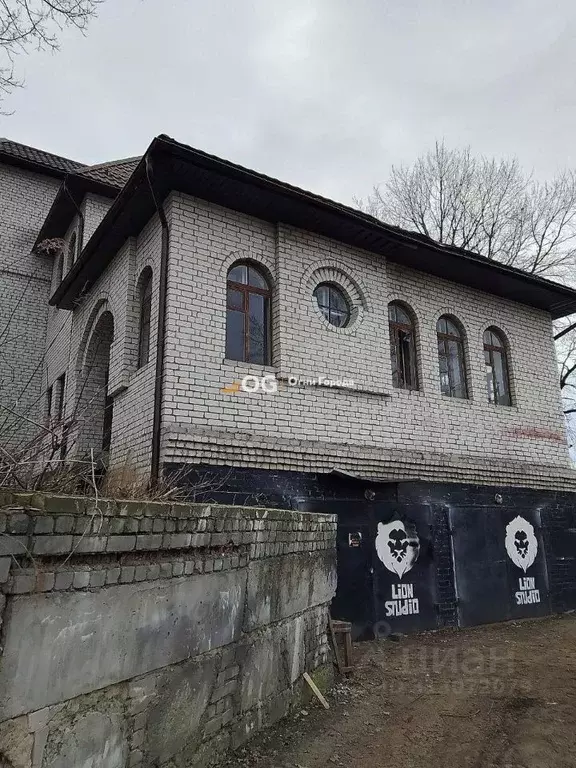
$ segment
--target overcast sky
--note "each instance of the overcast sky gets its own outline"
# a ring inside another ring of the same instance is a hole
[[[471,145],[475,152],[504,156],[517,155],[524,166],[544,179],[563,166],[576,166],[576,2],[565,0],[543,4],[541,0],[273,0],[106,0],[85,36],[71,29],[63,33],[60,53],[34,53],[17,59],[17,72],[26,78],[26,88],[15,92],[3,105],[15,114],[0,118],[0,135],[90,163],[142,153],[153,137],[162,132],[186,143],[344,202],[370,191],[373,184],[384,179],[391,163],[408,162],[443,137],[450,146]]]

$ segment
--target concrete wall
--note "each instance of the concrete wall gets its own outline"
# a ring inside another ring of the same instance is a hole
[[[45,350],[47,317],[52,257],[31,255],[31,249],[59,186],[60,180],[0,163],[0,403],[25,415],[30,421],[12,418],[7,411],[0,409],[0,440],[5,447],[15,448],[22,447],[37,434],[37,428],[30,422],[41,421],[44,415],[43,361]]]
[[[549,314],[395,265],[381,258],[296,229],[271,224],[183,195],[174,195],[172,209],[166,390],[164,398],[164,460],[173,463],[185,462],[308,472],[328,472],[334,468],[377,479],[421,478],[514,484],[574,484],[565,440]],[[225,360],[226,273],[232,263],[240,259],[253,259],[269,274],[273,295],[272,367],[262,367]],[[416,316],[420,391],[409,392],[392,387],[387,312],[388,302],[397,298],[408,303]],[[442,397],[439,386],[436,322],[443,313],[454,314],[464,327],[470,400]],[[489,404],[486,389],[482,333],[490,325],[499,327],[509,341],[513,407]],[[357,390],[281,386],[275,394],[222,393],[222,388],[250,373],[276,375],[281,383],[291,376],[354,379]],[[356,313],[354,322],[339,330],[323,320],[312,298],[315,286],[326,279],[343,285]]]
[[[0,661],[0,764],[18,768],[77,768],[80,764],[105,767],[205,765],[210,758],[244,742],[255,730],[281,717],[299,697],[303,671],[320,673],[327,661],[326,617],[335,588],[335,517],[264,509],[173,504],[101,501],[4,493],[0,521],[7,534],[0,539],[0,574],[3,651]]]

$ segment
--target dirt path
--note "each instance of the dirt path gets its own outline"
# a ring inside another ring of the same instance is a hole
[[[240,768],[314,768],[340,766],[354,768],[576,768],[576,619],[574,615],[531,622],[499,624],[462,631],[444,631],[403,638],[397,643],[383,641],[356,645],[357,670],[352,679],[338,686],[330,695],[331,708],[328,713],[313,706],[289,719],[238,754],[226,765]]]

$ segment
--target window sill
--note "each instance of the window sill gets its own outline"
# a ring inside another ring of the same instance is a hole
[[[240,361],[224,358],[222,362],[225,366],[232,368],[237,368],[248,371],[256,371],[274,374],[278,371],[275,366],[263,364]]]

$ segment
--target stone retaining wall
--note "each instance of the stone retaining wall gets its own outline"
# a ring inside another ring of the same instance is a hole
[[[254,731],[284,716],[300,695],[302,673],[328,671],[326,625],[328,607],[335,590],[335,520],[334,516],[265,509],[148,502],[129,502],[0,492],[0,605],[2,652],[0,659],[0,765],[15,768],[74,768],[81,765],[121,768],[125,766],[199,766],[247,740]]]

